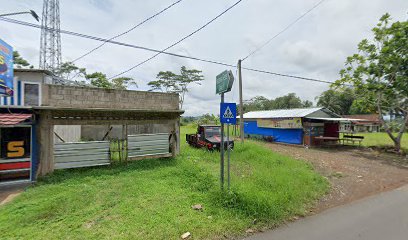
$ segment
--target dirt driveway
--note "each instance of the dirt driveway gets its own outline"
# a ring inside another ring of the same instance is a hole
[[[342,205],[361,198],[381,192],[389,190],[408,184],[408,158],[392,154],[388,154],[365,148],[344,147],[325,149],[308,149],[301,147],[284,145],[273,143],[264,143],[270,148],[276,152],[291,156],[297,159],[305,160],[311,163],[315,168],[319,172],[328,179],[332,186],[330,193],[326,195],[312,211],[316,213],[332,207]]]

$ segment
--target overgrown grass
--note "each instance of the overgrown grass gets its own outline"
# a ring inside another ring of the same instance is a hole
[[[219,191],[219,153],[191,148],[182,142],[182,153],[175,159],[158,159],[134,162],[106,167],[58,171],[40,180],[36,186],[29,189],[11,203],[0,207],[0,230],[2,239],[20,238],[33,239],[177,239],[186,231],[191,232],[194,239],[217,239],[245,234],[247,228],[255,229],[278,224],[292,216],[304,214],[306,209],[328,189],[328,182],[312,170],[310,165],[276,153],[254,142],[248,141],[243,145],[237,143],[231,156],[232,188],[230,192]],[[203,211],[191,210],[193,204],[203,204]],[[187,132],[194,132],[194,128],[183,127],[181,138]]]

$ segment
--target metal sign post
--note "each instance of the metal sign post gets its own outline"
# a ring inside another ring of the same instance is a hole
[[[230,188],[230,150],[231,152],[229,137],[229,126],[232,124],[236,124],[236,114],[237,116],[236,109],[236,104],[234,103],[221,103],[220,110],[220,119],[222,126],[222,131],[223,129],[224,123],[226,124],[227,128],[227,154],[228,158],[227,163],[227,171],[228,191]],[[223,162],[224,158],[222,155],[222,160]]]
[[[231,91],[234,80],[234,77],[231,71],[227,70],[216,76],[216,94],[220,94],[221,96],[220,112],[221,132],[220,155],[220,183],[222,191],[224,188],[224,146],[225,148],[224,141],[224,123],[230,123],[231,119],[236,117],[236,113],[234,115],[230,105],[225,105],[224,103],[224,93]],[[228,162],[228,190],[230,186],[230,165],[229,132],[229,127],[227,133],[227,140]],[[233,110],[236,112],[236,105]],[[226,107],[224,110],[224,106]],[[224,117],[225,114],[225,119]]]
[[[227,124],[227,182],[228,190],[230,190],[230,151],[229,134],[229,130],[230,124]]]
[[[221,188],[223,191],[224,187],[224,124],[225,123],[221,122],[221,136],[220,151],[221,155],[220,168],[220,176]],[[221,105],[225,104],[224,103],[224,93],[221,93]]]

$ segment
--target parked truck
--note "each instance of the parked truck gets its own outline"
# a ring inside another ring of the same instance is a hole
[[[193,134],[186,134],[186,140],[189,145],[192,146],[200,148],[206,148],[211,151],[214,150],[220,150],[221,142],[221,127],[216,125],[199,125],[197,129],[197,133]],[[231,149],[233,149],[234,145],[234,141],[230,139],[229,144]],[[224,148],[226,151],[228,144],[227,146],[226,137],[224,137]]]

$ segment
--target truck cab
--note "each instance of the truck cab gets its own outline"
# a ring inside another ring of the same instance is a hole
[[[199,125],[197,128],[197,133],[195,134],[186,134],[186,140],[189,145],[200,148],[204,147],[208,149],[209,150],[220,150],[221,140],[221,126],[215,125]],[[232,149],[234,145],[234,144],[233,140],[230,140],[229,144]],[[228,145],[227,143],[224,138],[224,147],[226,150]]]

